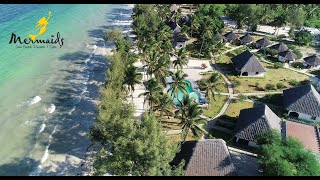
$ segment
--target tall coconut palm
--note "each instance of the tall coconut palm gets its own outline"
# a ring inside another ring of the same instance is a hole
[[[134,87],[136,84],[140,84],[142,79],[142,74],[138,72],[137,71],[137,67],[133,66],[131,66],[126,70],[125,74],[124,85],[125,83],[128,87],[128,89],[131,93],[132,100],[133,102],[133,93],[135,89]]]
[[[180,90],[186,94],[186,88],[188,85],[188,83],[184,81],[183,80],[188,76],[182,70],[177,70],[179,71],[175,72],[176,73],[170,72],[170,74],[172,78],[173,82],[172,82],[168,91],[169,93],[171,90],[171,94],[170,95],[175,97],[178,98],[178,91]]]
[[[213,98],[214,96],[214,91],[218,90],[217,89],[218,84],[219,85],[217,82],[220,76],[218,73],[212,73],[208,79],[203,79],[199,81],[199,87],[201,90],[205,90],[206,92],[206,98],[209,102],[212,96]]]
[[[138,97],[144,96],[145,97],[143,106],[147,100],[149,105],[150,110],[153,110],[153,103],[156,99],[157,95],[158,97],[160,93],[161,93],[163,89],[159,84],[155,78],[151,78],[151,79],[145,82],[146,91],[145,92],[140,94]]]
[[[154,106],[154,108],[160,111],[160,117],[163,117],[163,115],[167,115],[169,119],[169,116],[174,114],[173,111],[173,105],[172,103],[173,99],[166,94],[162,94],[164,95],[159,96],[158,102],[156,106]]]
[[[170,58],[168,54],[167,53],[163,53],[157,60],[157,62],[156,62],[152,73],[158,81],[159,82],[164,86],[166,85],[166,77],[168,76],[169,72],[169,70],[168,70],[171,64]]]
[[[172,62],[175,69],[176,67],[177,69],[178,71],[178,67],[182,70],[184,65],[187,65],[188,63],[188,55],[187,51],[183,48],[181,48],[178,52],[176,56],[178,57]]]
[[[201,117],[202,111],[201,107],[199,107],[197,103],[193,102],[189,102],[191,103],[187,103],[186,107],[184,107],[182,106],[179,112],[179,116],[178,116],[181,120],[180,124],[182,128],[183,142],[184,143],[185,142],[187,137],[190,132],[191,131],[194,137],[199,138],[203,133],[207,133],[203,126],[204,126],[207,124],[207,120]]]
[[[149,75],[153,75],[151,74],[153,73],[158,60],[159,54],[157,51],[151,51],[148,55],[145,60],[146,63],[144,67],[147,69],[147,79],[149,79]]]

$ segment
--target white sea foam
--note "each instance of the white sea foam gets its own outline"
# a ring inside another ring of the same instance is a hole
[[[70,116],[74,110],[75,112],[76,107],[75,105],[68,113]]]
[[[46,124],[43,123],[40,127],[39,133],[43,132],[44,128],[45,130]]]
[[[51,144],[50,143],[47,147],[46,145],[46,149],[44,154],[40,162],[41,164],[45,162],[47,159],[49,155],[49,148]]]
[[[54,112],[56,108],[57,107],[53,104],[51,104],[50,107],[46,108],[45,111],[50,114]]]
[[[34,169],[36,170],[32,172],[31,171],[30,176],[39,176],[42,170],[43,169],[41,165],[38,165],[36,169]]]
[[[40,96],[36,96],[34,97],[30,100],[28,102],[29,105],[32,105],[37,103],[41,101],[41,97]]]
[[[42,158],[41,159],[40,164],[44,163],[47,159],[49,155],[49,148],[51,144],[51,140],[54,133],[55,133],[56,129],[57,126],[55,126],[53,131],[52,132],[49,137],[49,142],[47,146],[46,147],[45,152]]]

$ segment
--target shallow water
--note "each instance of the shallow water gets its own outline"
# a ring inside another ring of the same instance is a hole
[[[95,101],[98,97],[99,87],[96,82],[104,82],[104,71],[106,67],[104,57],[94,54],[96,48],[104,45],[102,38],[102,30],[108,27],[107,17],[119,12],[118,8],[123,8],[123,5],[0,5],[0,110],[0,166],[0,175],[38,175],[48,170],[41,168],[41,164],[51,159],[49,153],[69,153],[80,158],[81,154],[76,152],[83,136],[78,135],[89,128],[95,115]],[[8,43],[13,32],[22,37],[27,37],[31,33],[36,34],[35,23],[42,17],[48,17],[48,11],[52,12],[46,32],[40,38],[50,38],[50,34],[55,36],[59,32],[64,41],[63,47],[53,48],[18,48],[13,44]]]

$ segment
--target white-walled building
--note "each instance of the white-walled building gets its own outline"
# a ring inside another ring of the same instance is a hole
[[[261,77],[265,76],[264,75],[264,72],[266,72],[264,68],[256,57],[252,53],[247,50],[248,51],[245,51],[232,58],[231,60],[235,69],[241,77],[242,76]]]
[[[290,63],[291,63],[295,61],[297,57],[296,54],[295,54],[290,50],[285,50],[287,51],[280,52],[278,55],[278,59],[280,62],[287,63],[285,62]]]
[[[277,132],[281,132],[281,119],[266,105],[261,105],[253,108],[247,109],[245,109],[240,111],[239,119],[238,120],[234,131],[235,131],[236,142],[243,141],[248,143],[248,146],[253,147],[257,147],[256,139],[258,135],[260,135],[272,129],[279,131]]]
[[[315,54],[304,58],[304,65],[308,68],[312,69],[316,69],[316,70],[320,69],[320,57],[317,55]]]
[[[289,111],[288,112],[289,117],[297,118],[299,119],[311,121],[315,121],[320,122],[320,96],[319,94],[314,87],[310,84],[306,85],[305,85],[294,88],[287,89],[283,91],[283,102],[284,108]]]

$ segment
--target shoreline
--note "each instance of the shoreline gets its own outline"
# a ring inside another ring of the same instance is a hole
[[[91,106],[86,106],[85,102],[80,101],[77,107],[78,114],[75,113],[79,120],[74,117],[74,121],[70,126],[66,125],[58,125],[55,133],[53,136],[53,140],[58,141],[63,141],[63,135],[73,136],[77,137],[74,143],[64,147],[57,147],[60,148],[71,149],[65,153],[60,153],[50,150],[51,146],[44,156],[48,157],[34,172],[41,171],[35,175],[50,175],[59,176],[63,175],[74,176],[89,176],[93,174],[92,161],[92,156],[95,152],[96,147],[90,140],[87,135],[89,130],[96,118],[96,108],[99,102],[100,90],[101,86],[105,83],[105,74],[107,67],[107,63],[103,58],[113,54],[114,43],[108,45],[101,36],[100,38],[95,38],[96,43],[92,44],[93,49],[94,49],[90,57],[93,57],[87,62],[93,64],[92,75],[89,79],[87,92],[89,93],[88,97],[84,97],[86,100],[91,102]],[[127,26],[127,24],[113,24],[112,22],[111,26]],[[103,41],[103,46],[98,46],[97,42],[100,42]],[[133,6],[128,5],[125,9],[132,9]],[[82,114],[87,113],[89,117],[82,117]],[[91,108],[94,103],[95,109]],[[89,107],[92,111],[86,109]],[[82,108],[85,111],[81,111]],[[106,30],[107,28],[102,29]]]

